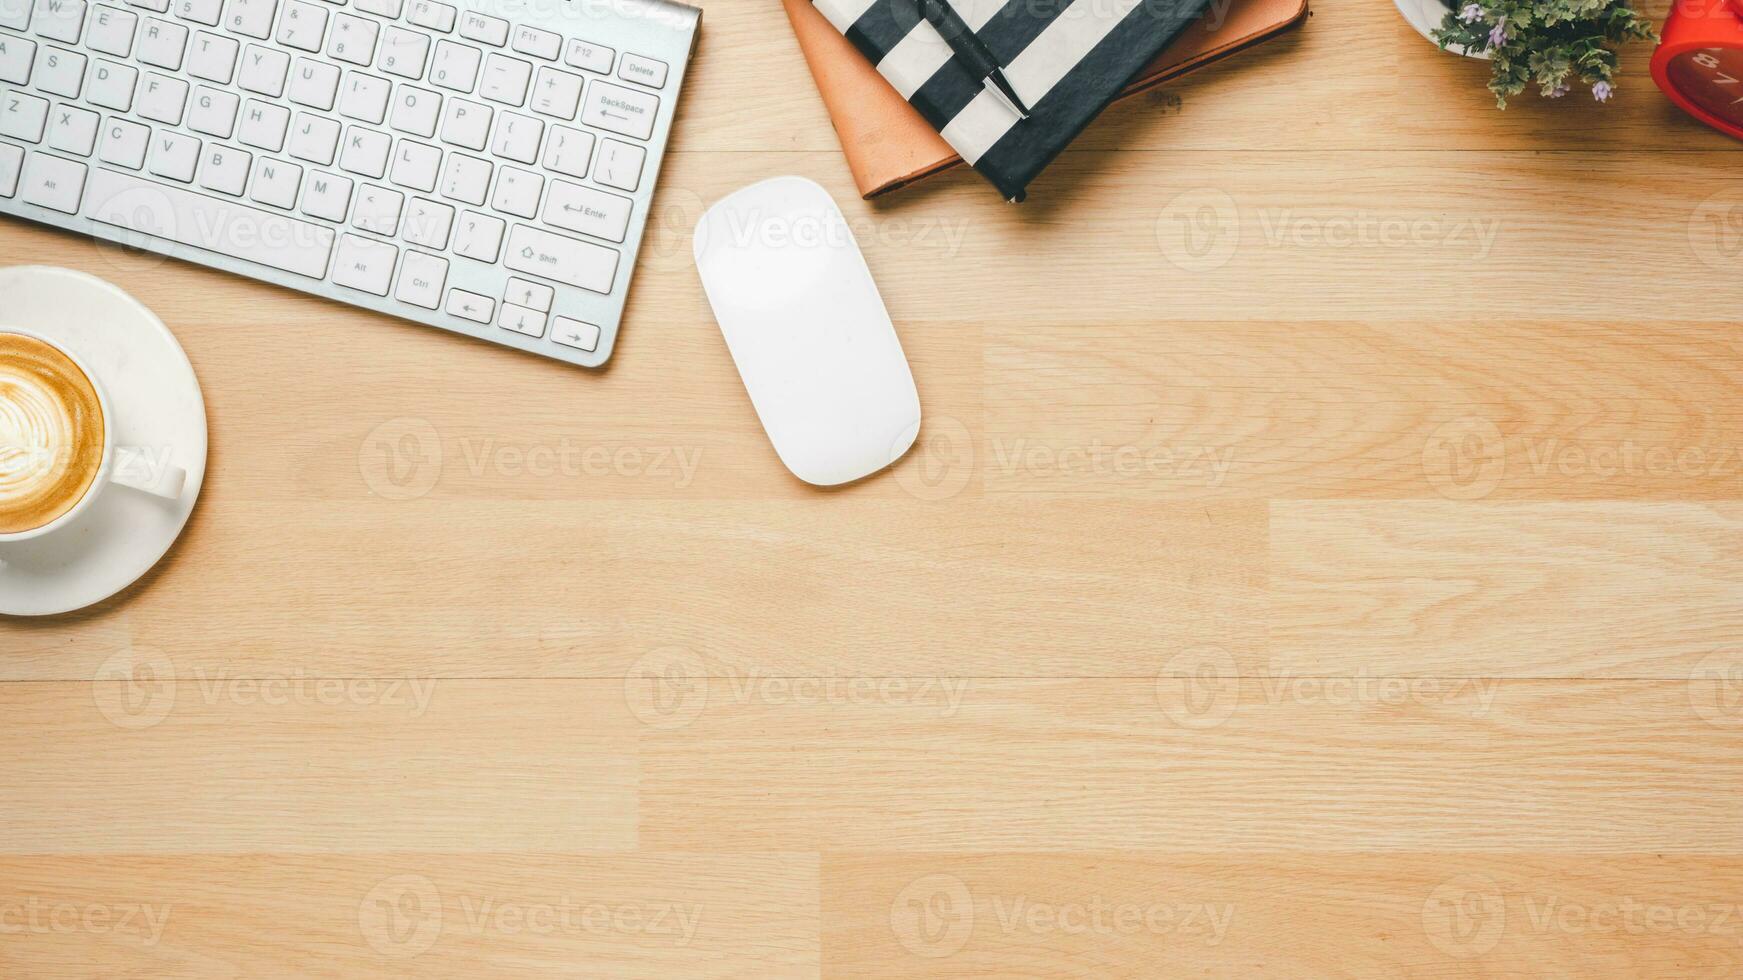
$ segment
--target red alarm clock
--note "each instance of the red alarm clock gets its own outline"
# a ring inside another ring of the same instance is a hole
[[[1662,40],[1650,63],[1655,82],[1675,103],[1696,118],[1734,138],[1743,139],[1743,0],[1676,0],[1662,32]]]

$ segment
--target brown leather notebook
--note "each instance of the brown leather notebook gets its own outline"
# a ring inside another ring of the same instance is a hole
[[[811,0],[783,0],[801,48],[817,83],[862,197],[870,199],[961,164],[961,159],[928,123],[814,6]],[[1300,23],[1308,13],[1308,0],[1220,0],[1138,74],[1120,95],[1124,98],[1211,63]]]

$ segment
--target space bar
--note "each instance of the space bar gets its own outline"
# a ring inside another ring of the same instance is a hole
[[[99,168],[93,171],[86,190],[86,215],[95,221],[316,279],[324,278],[336,233],[330,228]]]

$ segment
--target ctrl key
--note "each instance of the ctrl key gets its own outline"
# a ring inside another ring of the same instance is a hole
[[[559,316],[554,319],[552,327],[552,340],[563,345],[590,352],[596,350],[602,329],[596,325],[573,319]]]

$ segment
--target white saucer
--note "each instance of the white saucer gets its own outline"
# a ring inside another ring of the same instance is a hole
[[[192,512],[201,489],[207,461],[208,437],[204,404],[199,383],[180,344],[157,316],[122,290],[93,276],[67,269],[31,266],[0,269],[0,326],[16,326],[39,333],[74,353],[97,377],[109,395],[116,424],[116,444],[171,448],[170,463],[185,469],[188,478],[180,500],[173,503],[125,488],[111,488],[74,522],[40,538],[0,548],[0,615],[37,616],[68,612],[97,603],[125,589],[152,568],[174,544]]]

